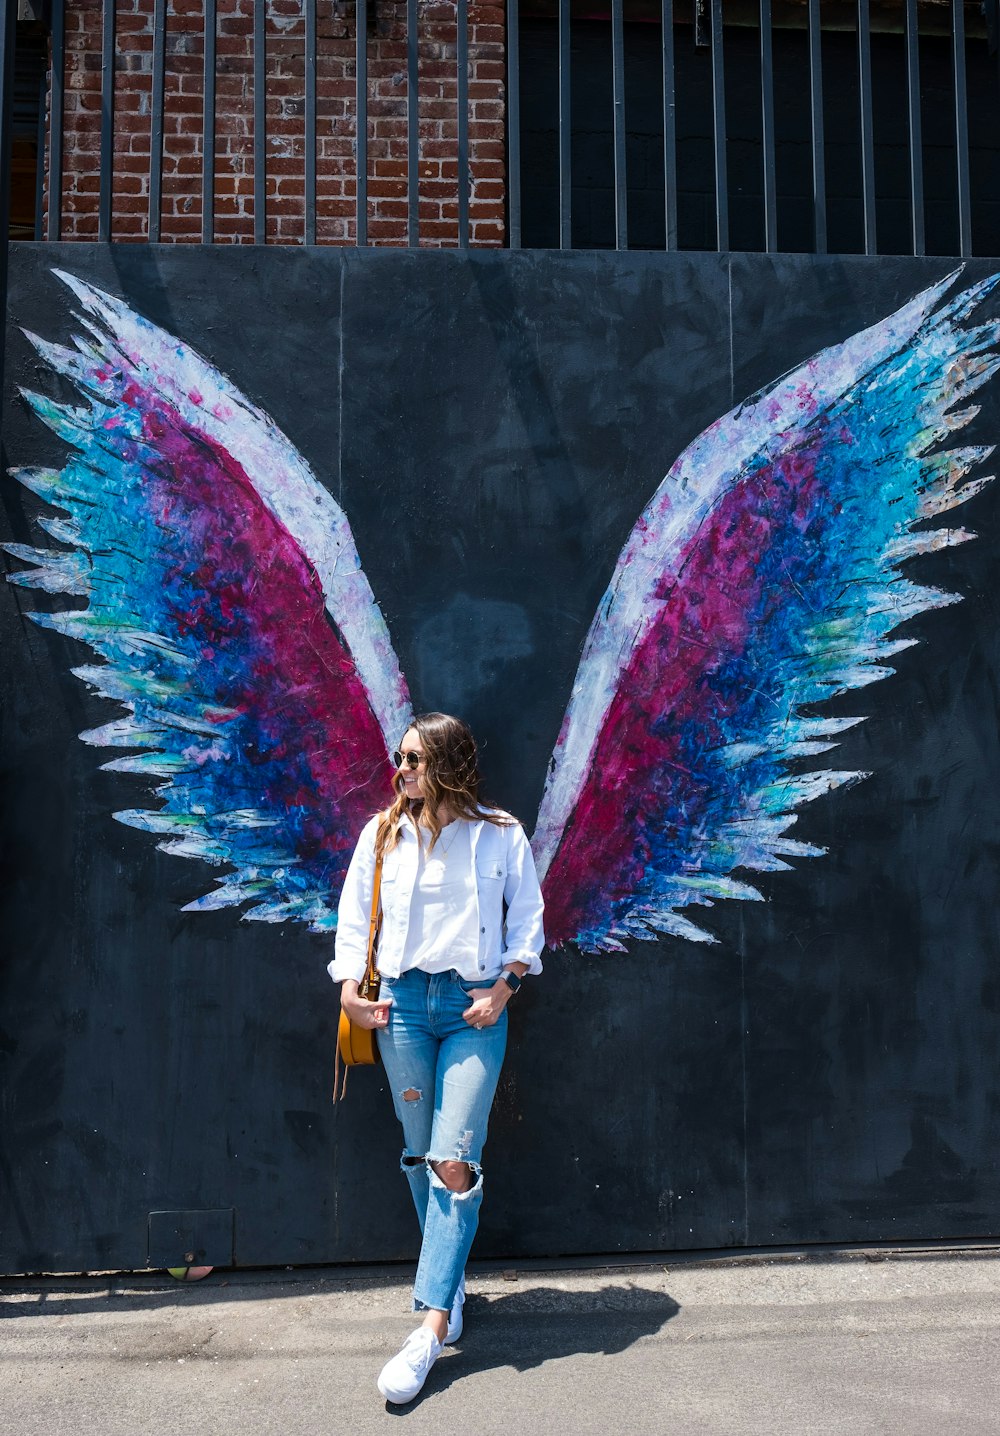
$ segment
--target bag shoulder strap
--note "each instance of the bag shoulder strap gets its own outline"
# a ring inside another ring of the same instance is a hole
[[[380,819],[375,838],[376,860],[374,873],[366,971],[363,988],[367,990],[374,982],[376,967],[375,957],[377,940],[381,925],[380,888],[384,849],[379,843],[388,820]]]

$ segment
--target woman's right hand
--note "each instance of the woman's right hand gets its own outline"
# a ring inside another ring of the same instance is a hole
[[[345,980],[341,986],[341,1006],[352,1022],[363,1028],[374,1029],[385,1028],[388,1022],[388,1013],[392,1004],[390,999],[384,999],[374,1002],[361,998],[358,994],[358,982],[353,980]]]

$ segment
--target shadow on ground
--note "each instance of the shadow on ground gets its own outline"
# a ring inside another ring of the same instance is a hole
[[[628,1285],[610,1285],[590,1290],[569,1292],[550,1287],[532,1287],[497,1298],[470,1296],[466,1305],[466,1331],[461,1341],[436,1363],[419,1398],[405,1407],[385,1406],[388,1413],[401,1417],[429,1405],[457,1382],[496,1368],[510,1367],[521,1374],[551,1360],[584,1354],[611,1355],[620,1353],[641,1338],[655,1334],[681,1310],[679,1304],[667,1294]]]
[[[216,1304],[318,1295],[353,1295],[362,1291],[399,1289],[406,1305],[413,1280],[414,1266],[402,1264],[398,1267],[310,1268],[217,1269],[205,1280],[194,1283],[178,1282],[162,1272],[72,1276],[0,1277],[0,1319],[77,1315],[118,1306],[122,1310],[166,1310],[176,1306],[189,1308],[210,1307]],[[557,1302],[559,1311],[585,1310],[590,1302],[594,1309],[617,1310],[622,1303],[654,1295],[642,1289],[619,1285],[586,1295],[549,1288],[527,1286],[502,1297],[470,1296],[467,1312],[508,1314],[550,1309],[549,1302]],[[492,1274],[489,1269],[470,1264],[469,1273],[473,1278]],[[661,1271],[663,1256],[657,1253],[653,1266]],[[620,1282],[626,1272],[616,1272]]]
[[[196,1308],[237,1301],[299,1297],[305,1294],[350,1294],[373,1287],[408,1290],[413,1280],[413,1267],[387,1273],[385,1268],[357,1268],[335,1271],[312,1268],[219,1269],[195,1284],[174,1280],[162,1271],[79,1276],[19,1277],[0,1279],[0,1318],[79,1315],[91,1311],[105,1311],[116,1305],[122,1310],[164,1310],[177,1306]]]

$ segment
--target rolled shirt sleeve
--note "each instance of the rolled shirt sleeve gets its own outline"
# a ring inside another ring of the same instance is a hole
[[[513,824],[505,830],[508,836],[507,874],[504,889],[504,901],[506,905],[504,963],[516,962],[526,964],[529,972],[535,976],[542,972],[540,954],[545,945],[543,926],[543,900],[530,846],[521,824]]]

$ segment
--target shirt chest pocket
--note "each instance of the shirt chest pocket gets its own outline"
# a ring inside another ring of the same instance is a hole
[[[382,868],[381,883],[389,889],[392,890],[400,878],[401,866],[400,854],[397,849],[385,855]]]
[[[506,866],[497,859],[477,859],[476,870],[480,884],[488,884],[492,882],[503,882],[506,876]]]

